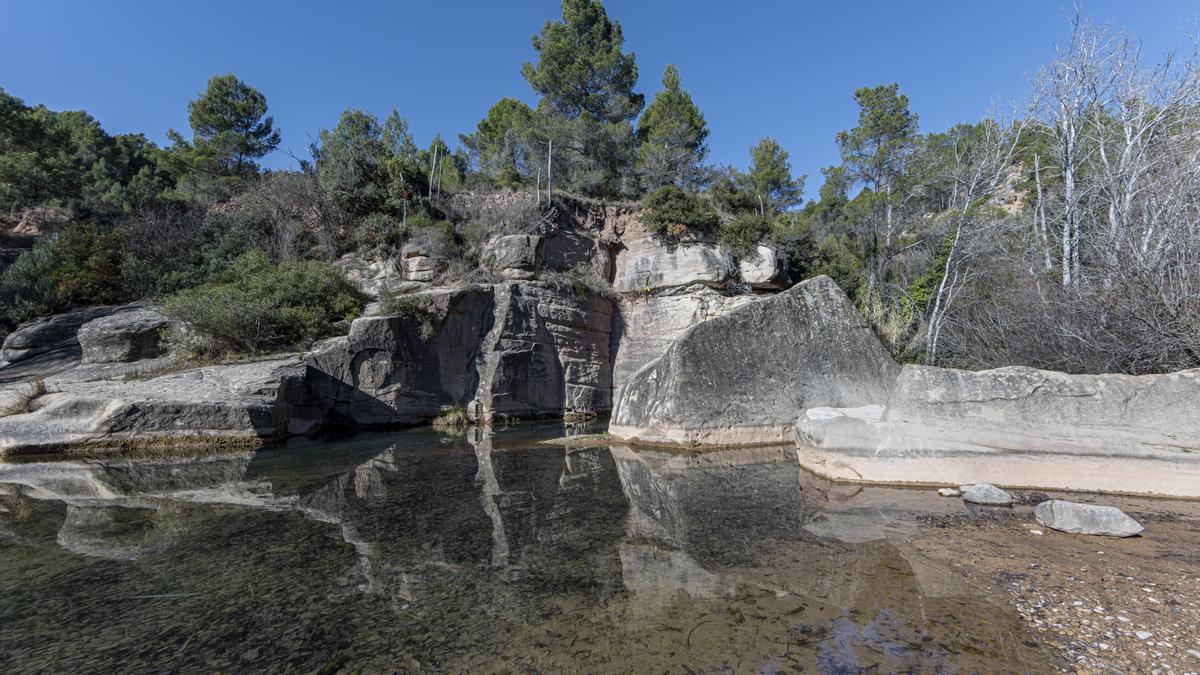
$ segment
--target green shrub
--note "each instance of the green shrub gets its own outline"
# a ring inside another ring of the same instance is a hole
[[[715,210],[702,198],[673,185],[667,185],[655,190],[645,197],[643,204],[644,209],[643,220],[651,231],[662,236],[676,239],[686,234],[709,234],[718,226],[719,219]]]
[[[186,348],[196,356],[211,356],[232,353],[254,353],[272,350],[303,347],[312,341],[333,334],[336,322],[352,319],[361,312],[366,299],[363,293],[328,265],[316,262],[286,262],[275,265],[261,251],[251,251],[239,257],[214,281],[176,293],[164,302],[164,313],[186,323],[189,331],[183,336]]]
[[[43,238],[32,249],[21,254],[0,278],[0,303],[10,321],[21,321],[37,316],[92,305],[118,304],[133,299],[125,272],[126,257],[121,234],[113,229],[89,223],[72,223],[60,232]]]
[[[383,213],[373,213],[362,219],[355,231],[355,242],[361,250],[373,251],[386,255],[399,251],[406,235],[406,229],[403,223]]]
[[[755,213],[744,213],[734,217],[720,225],[717,234],[717,239],[737,255],[744,255],[754,250],[755,246],[767,236],[771,228],[770,219]]]

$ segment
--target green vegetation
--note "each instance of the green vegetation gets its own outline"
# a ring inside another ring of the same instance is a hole
[[[1200,57],[1178,58],[1158,70],[1143,65],[1136,40],[1077,21],[1070,29],[1077,38],[1038,76],[1025,111],[926,133],[897,82],[859,88],[852,93],[859,115],[834,137],[841,162],[824,170],[817,198],[802,205],[806,176],[793,176],[789,152],[769,135],[752,146],[745,167],[707,165],[708,124],[675,66],[667,66],[650,103],[637,88],[639,72],[620,25],[598,0],[562,0],[561,19],[544,23],[521,70],[538,102],[533,108],[511,95],[496,102],[454,148],[437,135],[417,142],[403,116],[348,109],[319,134],[297,171],[263,171],[258,163],[282,144],[264,93],[232,74],[214,76],[188,107],[189,137],[171,130],[165,150],[138,134],[110,135],[86,111],[49,111],[0,91],[0,238],[17,227],[40,229],[38,243],[0,272],[0,335],[27,318],[82,306],[170,296],[170,307],[193,322],[199,351],[259,351],[313,340],[362,306],[354,289],[335,287],[327,264],[349,253],[394,259],[408,245],[437,260],[437,280],[460,284],[491,280],[482,260],[494,235],[537,232],[565,218],[561,194],[592,207],[641,201],[647,226],[665,241],[716,241],[743,258],[767,242],[783,256],[793,280],[827,273],[848,293],[898,359],[968,366],[1020,364],[1076,371],[1152,372],[1200,366],[1200,201],[1200,173],[1191,169],[1200,139]],[[543,277],[580,294],[607,292],[584,270]],[[394,313],[416,317],[421,335],[433,336],[429,316],[409,299],[384,299]]]
[[[273,265],[263,253],[252,251],[239,257],[213,281],[176,293],[165,300],[164,309],[165,314],[187,323],[188,331],[180,337],[188,351],[199,356],[221,355],[227,353],[254,353],[307,346],[312,341],[333,334],[336,322],[353,319],[360,313],[365,303],[364,295],[331,267],[318,262],[286,262]]]

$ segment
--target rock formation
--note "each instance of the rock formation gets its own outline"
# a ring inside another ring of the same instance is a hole
[[[856,416],[840,410],[805,410],[796,425],[801,461],[819,473],[837,478],[889,482],[972,482],[982,478],[1000,484],[1050,488],[1127,491],[1187,496],[1200,493],[1200,369],[1164,375],[1077,375],[1015,367],[976,372],[909,365],[902,370],[886,406]]]
[[[729,314],[694,326],[671,345],[666,353],[634,374],[622,391],[609,429],[615,436],[640,442],[692,445],[759,444],[784,442],[791,437],[796,411],[817,406],[853,407],[885,402],[898,368],[861,316],[832,280],[823,276],[809,280],[781,294],[739,307]]]

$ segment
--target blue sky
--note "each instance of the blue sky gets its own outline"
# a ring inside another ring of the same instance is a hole
[[[420,1],[267,2],[210,0],[204,2],[59,0],[1,0],[5,39],[0,40],[0,86],[30,103],[43,103],[54,109],[87,109],[112,133],[141,132],[163,144],[167,128],[187,130],[186,106],[212,74],[232,72],[264,92],[283,138],[282,150],[266,160],[268,167],[295,165],[285,150],[305,157],[310,140],[349,106],[385,115],[394,107],[408,118],[419,143],[426,144],[437,131],[450,140],[471,129],[499,97],[515,96],[534,104],[536,98],[520,74],[521,63],[536,58],[529,40],[545,21],[559,16],[558,0],[491,2]],[[1034,0],[816,3],[811,2],[608,0],[605,7],[624,27],[627,49],[637,53],[641,90],[651,99],[666,63],[676,63],[686,87],[708,118],[712,161],[745,166],[749,146],[762,136],[775,136],[791,154],[794,171],[810,175],[809,194],[816,193],[820,168],[837,162],[836,132],[854,125],[857,110],[850,96],[856,87],[898,81],[927,132],[982,117],[995,102],[1022,96],[1036,67],[1052,58],[1054,43],[1065,38],[1070,3]],[[1079,6],[1097,22],[1132,29],[1155,57],[1196,28],[1200,4],[1193,1],[1084,0]]]

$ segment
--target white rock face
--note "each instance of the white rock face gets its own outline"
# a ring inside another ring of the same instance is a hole
[[[622,253],[617,259],[616,272],[613,284],[615,290],[622,293],[641,292],[673,287],[681,287],[699,283],[714,286],[722,286],[732,278],[733,264],[730,255],[721,247],[714,244],[696,242],[673,245],[659,245],[643,244]]]
[[[1007,492],[987,483],[981,483],[961,487],[963,501],[976,504],[998,506],[1010,506],[1013,502],[1012,496]]]
[[[779,289],[787,286],[787,277],[776,250],[772,247],[760,244],[753,254],[743,257],[739,262],[739,273],[743,282],[756,289]]]
[[[1164,375],[1076,375],[1018,367],[975,372],[910,365],[903,368],[878,422],[844,416],[825,421],[802,414],[795,430],[802,464],[829,477],[886,482],[968,482],[981,475],[1005,484],[1045,488],[1135,492],[1180,496],[1200,496],[1200,369]]]
[[[1143,526],[1123,512],[1114,507],[1089,505],[1060,500],[1051,500],[1040,503],[1034,512],[1038,523],[1050,528],[1069,533],[1119,537],[1128,537],[1137,535],[1144,530]]]

